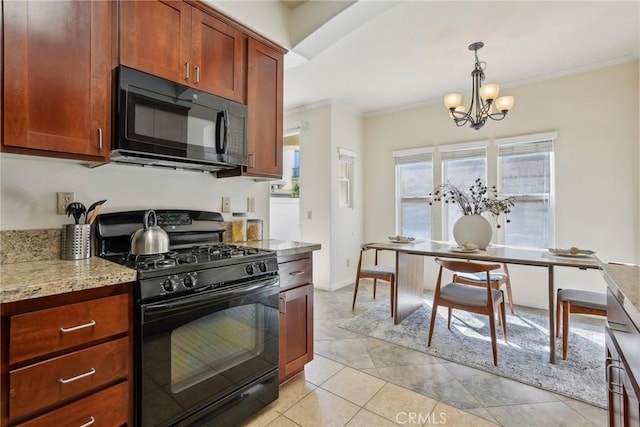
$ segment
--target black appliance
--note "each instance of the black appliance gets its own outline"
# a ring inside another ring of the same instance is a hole
[[[247,107],[242,104],[171,81],[119,65],[116,70],[114,109],[114,141],[112,146],[111,161],[114,162],[210,172],[247,165]]]
[[[220,213],[185,210],[156,210],[157,222],[168,234],[170,239],[169,252],[161,255],[133,256],[129,254],[130,235],[142,226],[145,210],[102,214],[97,217],[96,237],[99,256],[137,270],[134,314],[134,406],[135,426],[236,426],[244,419],[278,398],[279,280],[276,252],[223,243],[224,223]]]

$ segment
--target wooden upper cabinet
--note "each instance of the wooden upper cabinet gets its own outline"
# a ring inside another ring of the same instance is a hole
[[[244,88],[245,80],[246,36],[238,30],[233,28],[217,19],[194,8],[192,12],[192,39],[193,83],[200,89],[244,104]]]
[[[247,170],[248,174],[269,177],[282,178],[283,123],[283,54],[251,38],[248,44],[248,67],[247,98],[249,121],[249,145],[248,150],[249,156]]]
[[[246,46],[246,36],[238,30],[211,16],[183,1],[156,0],[152,1],[121,1],[120,22],[121,39],[120,60],[121,64],[212,93],[244,104],[244,93]]]
[[[112,4],[108,1],[49,1],[45,2],[5,1],[3,5],[4,47],[4,103],[2,151],[105,161],[109,159],[111,126],[110,113],[110,83]]]
[[[191,72],[189,60],[191,41],[191,6],[181,1],[167,1],[163,0],[145,1],[134,1],[126,0],[120,2],[120,63],[127,66],[174,81],[188,84]]]

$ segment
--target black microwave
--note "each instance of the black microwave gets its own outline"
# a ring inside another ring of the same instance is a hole
[[[114,105],[114,138],[111,155],[112,162],[212,172],[223,169],[230,169],[247,165],[247,107],[242,104],[168,80],[120,65],[116,70],[116,79]]]

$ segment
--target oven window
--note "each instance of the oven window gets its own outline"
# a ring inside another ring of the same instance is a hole
[[[173,330],[171,334],[171,391],[175,394],[187,389],[214,376],[222,374],[232,368],[260,355],[264,349],[264,308],[262,304],[248,304],[229,308],[223,311],[207,315]]]

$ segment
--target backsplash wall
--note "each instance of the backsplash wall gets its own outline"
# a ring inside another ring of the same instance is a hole
[[[209,173],[183,171],[123,165],[109,164],[93,168],[86,167],[86,163],[55,159],[7,154],[0,154],[0,230],[15,230],[57,228],[72,222],[74,218],[56,214],[56,192],[75,192],[75,199],[86,206],[98,200],[107,199],[102,212],[156,208],[172,208],[204,210],[221,212],[222,196],[231,198],[231,207],[234,212],[247,212],[247,197],[255,197],[255,212],[247,213],[249,217],[264,219],[264,237],[268,236],[269,210],[269,181],[258,182],[248,178],[229,178],[219,179]],[[227,221],[232,214],[223,214]]]

